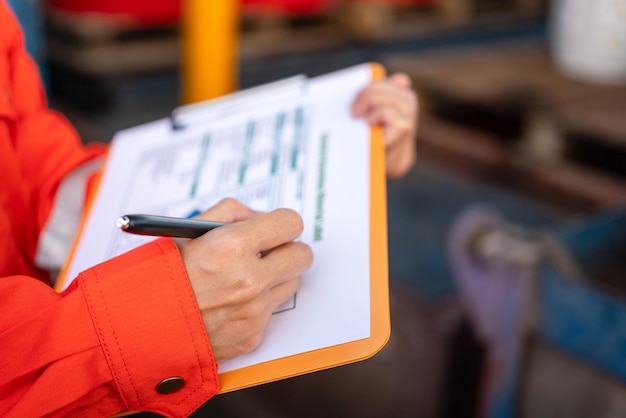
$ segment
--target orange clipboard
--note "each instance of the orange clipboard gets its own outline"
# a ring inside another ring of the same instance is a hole
[[[225,393],[257,385],[364,360],[376,354],[389,340],[391,330],[389,300],[388,271],[387,220],[386,203],[385,150],[382,130],[375,126],[371,131],[370,174],[370,243],[370,337],[274,360],[219,374],[220,386],[220,393]],[[384,78],[385,72],[383,65],[372,63],[372,80]]]
[[[371,134],[370,153],[370,242],[369,246],[370,258],[370,337],[327,347],[253,365],[219,374],[220,386],[220,394],[257,385],[364,360],[372,356],[382,349],[389,339],[391,330],[390,319],[388,280],[387,220],[386,201],[385,152],[383,135],[381,128],[375,127],[370,130]],[[371,63],[372,80],[380,79],[385,76],[385,69],[381,64]],[[58,278],[55,288],[59,292],[67,279],[68,264]],[[99,187],[99,177],[95,183],[87,204],[87,214]],[[87,216],[84,216],[77,237],[81,234],[85,225]],[[71,260],[76,250],[78,240],[75,240],[69,259]],[[108,166],[106,161],[103,170]]]

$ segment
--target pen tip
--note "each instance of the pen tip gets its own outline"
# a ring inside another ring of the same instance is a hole
[[[124,230],[128,229],[129,225],[130,222],[128,217],[126,216],[122,216],[124,217],[119,217],[117,220],[117,227],[123,230]]]

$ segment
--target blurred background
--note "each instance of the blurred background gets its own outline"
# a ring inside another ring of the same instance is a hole
[[[371,360],[216,397],[198,411],[197,416],[238,417],[318,417],[324,414],[347,417],[626,417],[626,0],[160,0],[9,0],[24,25],[28,47],[40,65],[52,107],[64,112],[86,141],[108,142],[117,130],[169,115],[174,106],[299,74],[314,76],[366,61],[380,61],[390,72],[407,72],[420,98],[417,166],[403,179],[388,182],[389,243],[392,331],[390,343]]]

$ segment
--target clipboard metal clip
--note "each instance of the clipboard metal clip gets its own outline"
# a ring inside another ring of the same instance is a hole
[[[170,115],[171,125],[172,130],[177,131],[183,130],[194,123],[202,121],[204,123],[212,119],[222,119],[248,110],[270,102],[283,99],[288,96],[300,95],[308,80],[306,75],[297,75],[285,79],[242,90],[226,96],[181,106],[175,108]]]

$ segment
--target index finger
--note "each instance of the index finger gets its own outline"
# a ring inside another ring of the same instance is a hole
[[[236,231],[242,234],[241,238],[245,240],[253,246],[253,250],[259,253],[270,250],[288,242],[292,241],[299,237],[303,230],[304,225],[301,217],[296,211],[285,208],[281,208],[268,213],[261,214],[243,221],[234,223],[230,225],[232,233]]]
[[[224,222],[234,222],[248,219],[255,216],[261,212],[253,210],[234,199],[230,198],[225,198],[210,208],[198,215],[196,218],[199,219]]]

